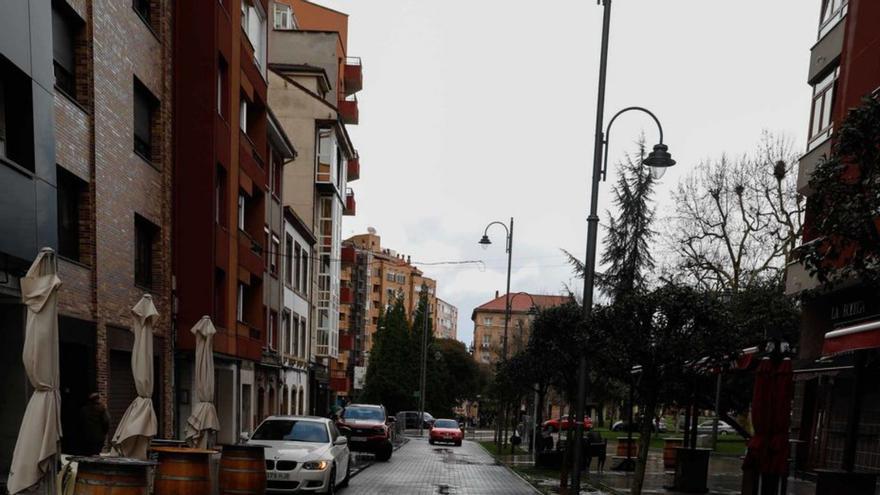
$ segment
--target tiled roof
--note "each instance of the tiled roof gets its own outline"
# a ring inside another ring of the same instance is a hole
[[[540,308],[544,308],[562,305],[572,300],[569,296],[544,295],[519,293],[511,293],[511,312],[514,313],[520,312],[525,313],[529,311],[533,304]],[[474,312],[481,311],[490,311],[505,312],[506,296],[502,295],[494,299],[475,308]]]

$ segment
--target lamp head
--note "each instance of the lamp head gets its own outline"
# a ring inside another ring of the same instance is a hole
[[[479,243],[484,250],[488,249],[489,245],[491,245],[492,244],[490,240],[487,235],[484,234],[480,240]]]
[[[653,150],[643,162],[650,170],[653,179],[658,180],[662,178],[666,171],[666,169],[676,164],[675,160],[672,159],[667,146],[663,144],[658,144],[654,146]]]
[[[527,313],[530,316],[534,316],[538,314],[538,310],[536,306],[532,305],[529,309]]]

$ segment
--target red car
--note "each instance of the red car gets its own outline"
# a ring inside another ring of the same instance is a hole
[[[457,446],[461,446],[463,439],[463,433],[457,421],[450,419],[436,419],[429,433],[429,443],[432,445],[438,442],[442,442],[453,443]]]
[[[551,419],[544,422],[541,426],[544,428],[554,432],[559,431],[567,431],[569,428],[574,426],[574,421],[570,419],[568,415],[564,415],[559,419]],[[583,427],[585,431],[592,429],[592,421],[589,416],[585,416],[583,422]]]

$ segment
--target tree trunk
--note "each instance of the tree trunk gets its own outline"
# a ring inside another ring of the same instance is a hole
[[[646,471],[646,467],[652,433],[653,433],[653,422],[655,410],[655,405],[646,405],[644,413],[641,414],[640,427],[639,451],[631,491],[632,495],[641,495]]]
[[[605,425],[604,408],[604,403],[600,402],[597,408],[596,416],[597,422],[597,426],[600,427],[604,427]]]
[[[573,428],[569,427],[566,431],[566,447],[564,451],[560,473],[560,495],[569,495],[569,482],[571,465],[573,457],[572,452]],[[563,433],[560,430],[560,441]]]

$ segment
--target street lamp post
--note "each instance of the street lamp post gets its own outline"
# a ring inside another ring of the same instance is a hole
[[[513,229],[514,225],[513,219],[511,216],[509,227],[502,222],[498,221],[490,222],[484,230],[484,234],[478,243],[486,250],[492,243],[488,236],[488,230],[494,225],[499,225],[505,229],[506,235],[506,253],[508,254],[506,287],[505,298],[505,316],[502,346],[502,361],[507,361],[508,343],[508,329],[510,314],[510,305],[511,301],[510,294],[510,286],[512,255]],[[504,438],[496,439],[496,450],[500,453],[500,447]],[[501,433],[501,424],[496,426],[496,435]],[[506,414],[502,421],[506,422]]]
[[[597,214],[599,185],[604,180],[607,163],[607,147],[611,124],[623,113],[634,110],[642,111],[652,117],[660,130],[660,141],[642,163],[651,168],[652,177],[659,179],[667,168],[675,164],[667,150],[667,146],[663,144],[662,127],[654,114],[642,107],[628,107],[615,114],[609,123],[607,131],[603,134],[604,114],[611,4],[613,0],[600,0],[604,8],[597,102],[592,178],[584,279],[583,308],[585,319],[589,320],[592,309],[599,218]],[[586,397],[586,356],[582,354],[579,360],[578,373],[578,391],[576,409],[575,439],[572,475],[572,493],[579,493],[580,488],[583,429],[584,410]]]

